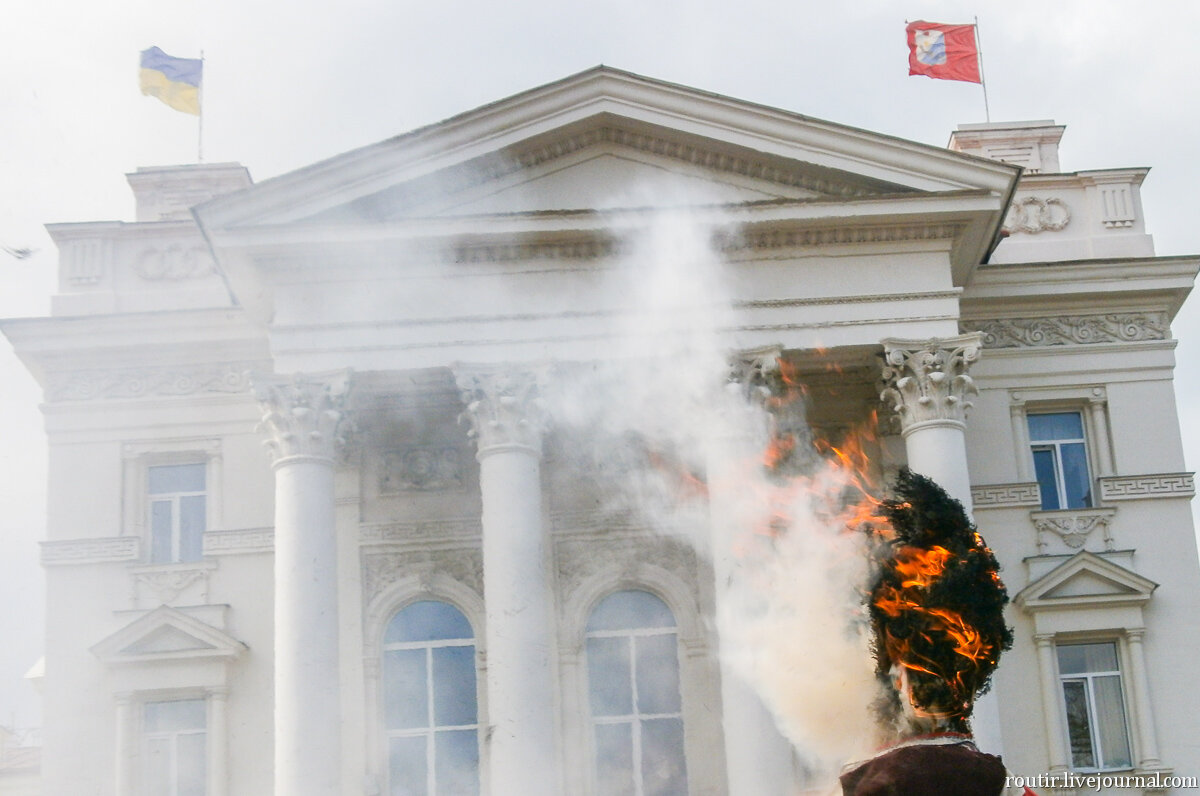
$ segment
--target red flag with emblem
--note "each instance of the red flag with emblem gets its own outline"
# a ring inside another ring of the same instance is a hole
[[[954,25],[917,21],[908,24],[906,29],[909,49],[909,75],[925,75],[930,78],[982,83],[975,25]]]

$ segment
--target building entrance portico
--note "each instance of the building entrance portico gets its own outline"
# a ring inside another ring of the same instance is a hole
[[[961,129],[945,150],[600,67],[257,185],[236,163],[157,168],[131,174],[139,221],[53,225],[62,281],[50,318],[4,321],[3,330],[43,386],[51,459],[44,792],[149,796],[167,776],[180,793],[348,794],[786,796],[830,778],[874,740],[875,664],[856,624],[868,558],[839,508],[885,487],[903,465],[934,478],[970,510],[1003,567],[1015,640],[973,722],[979,743],[1019,774],[1086,769],[1164,773],[1196,763],[1187,733],[1200,701],[1162,678],[1200,654],[1189,620],[1200,584],[1172,391],[1173,319],[1200,265],[1193,257],[1155,258],[1140,215],[1140,170],[1023,175],[1011,152],[1055,168],[1061,128],[1045,122]]]

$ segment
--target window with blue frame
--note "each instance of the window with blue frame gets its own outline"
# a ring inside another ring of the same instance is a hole
[[[1027,418],[1035,473],[1040,489],[1043,510],[1077,509],[1093,507],[1092,486],[1082,416],[1080,412],[1065,411],[1029,414]]]
[[[456,608],[444,602],[428,600],[410,604],[396,613],[384,632],[382,676],[383,714],[387,745],[390,796],[472,796],[479,793],[479,733],[474,630],[464,615]]]
[[[642,590],[619,591],[603,599],[595,608],[586,627],[586,649],[597,793],[601,796],[686,796],[688,791],[685,758],[676,618],[660,598]]]

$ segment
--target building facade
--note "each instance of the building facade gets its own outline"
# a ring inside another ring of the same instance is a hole
[[[1017,773],[1200,774],[1200,696],[1176,684],[1200,650],[1200,575],[1173,390],[1172,320],[1193,285],[1200,257],[1155,257],[1139,199],[1145,168],[1061,173],[1053,122],[962,126],[942,150],[600,67],[256,185],[236,163],[141,169],[128,177],[137,201],[137,221],[53,224],[61,277],[50,317],[3,321],[3,330],[42,385],[50,449],[43,774],[44,794],[596,794],[783,795],[818,786],[812,760],[771,697],[745,678],[721,622],[731,582],[746,575],[736,507],[716,485],[739,474],[722,434],[751,449],[773,373],[804,385],[806,423],[826,440],[869,426],[864,449],[877,483],[904,464],[933,477],[969,507],[1005,569],[1016,639],[975,719],[980,742]],[[758,421],[725,427],[699,403],[708,395],[738,395]],[[673,500],[700,511],[661,512]]]

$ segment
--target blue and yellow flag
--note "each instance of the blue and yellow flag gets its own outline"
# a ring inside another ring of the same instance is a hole
[[[157,47],[152,47],[140,53],[140,86],[142,94],[155,97],[176,110],[200,116],[200,98],[199,94],[203,61],[199,59],[188,59],[169,56]]]

